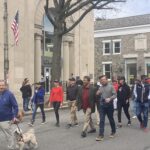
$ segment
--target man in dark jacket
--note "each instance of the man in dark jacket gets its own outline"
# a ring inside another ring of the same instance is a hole
[[[70,110],[70,121],[68,125],[66,126],[69,128],[73,125],[78,125],[78,122],[76,114],[77,107],[76,104],[77,106],[77,101],[78,87],[75,82],[75,78],[70,78],[69,81],[69,86],[67,88],[67,97],[68,103]]]
[[[96,130],[93,123],[91,115],[95,112],[95,88],[91,85],[90,84],[90,77],[86,76],[85,76],[83,80],[83,86],[79,87],[77,103],[78,109],[79,110],[83,109],[83,111],[85,115],[84,124],[83,129],[81,135],[82,137],[86,137],[87,134],[86,133],[89,125],[91,129],[88,133],[92,133],[96,132]]]
[[[7,139],[9,143],[8,148],[11,149],[16,148],[14,147],[15,145],[13,135],[13,131],[12,127],[10,123],[10,121],[15,123],[17,120],[16,118],[18,114],[18,105],[16,100],[14,96],[10,91],[6,89],[6,84],[4,80],[0,80],[0,128],[4,133],[5,134]]]
[[[28,123],[28,125],[33,126],[34,122],[35,122],[35,118],[38,107],[41,109],[42,116],[42,120],[41,124],[45,124],[46,122],[45,114],[44,109],[44,100],[45,92],[44,87],[40,84],[42,83],[36,83],[36,86],[34,95],[32,99],[33,111],[31,123]]]
[[[128,120],[128,124],[126,125],[131,125],[131,123],[129,111],[129,99],[131,94],[130,93],[130,88],[125,82],[125,77],[120,77],[119,81],[119,85],[117,93],[117,98],[118,102],[117,100],[118,115],[118,127],[122,127],[121,119],[122,107],[124,110],[124,112]]]
[[[136,101],[136,114],[138,119],[140,123],[140,127],[145,130],[144,131],[144,132],[148,132],[147,123],[148,125],[148,113],[149,105],[148,101],[150,94],[150,88],[149,83],[148,85],[145,81],[146,76],[144,75],[142,75],[141,78],[141,82],[138,82],[134,87],[134,94]],[[142,116],[143,113],[143,118]]]
[[[31,110],[27,107],[29,107],[29,102],[32,95],[32,91],[31,86],[29,83],[29,82],[28,78],[25,78],[22,84],[22,88],[21,86],[20,90],[22,93],[23,103],[23,107],[24,111],[28,111]]]

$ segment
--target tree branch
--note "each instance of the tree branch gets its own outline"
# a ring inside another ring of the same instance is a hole
[[[53,2],[56,9],[57,7],[58,9],[59,5],[57,0],[53,0]]]
[[[96,3],[89,7],[78,19],[79,20],[75,20],[77,21],[70,27],[63,32],[62,31],[62,35],[63,35],[69,32],[78,25],[89,12],[93,9],[95,9],[100,2],[96,2]],[[109,3],[113,3],[109,1],[105,2],[105,3],[100,5],[99,8],[99,9],[103,9],[104,7],[105,6],[109,4]]]
[[[56,27],[57,27],[56,23],[55,22],[52,17],[53,16],[50,16],[48,8],[49,6],[49,0],[46,0],[46,5],[44,6],[45,12],[49,20],[55,28]]]
[[[92,4],[90,3],[94,1],[92,0],[88,0],[81,3],[79,2],[82,0],[78,0],[78,1],[71,5],[69,8],[70,11],[64,16],[67,17],[73,14],[83,8],[83,7],[89,5],[87,4]],[[102,0],[97,0],[96,4],[97,3],[100,3],[101,1]],[[77,6],[75,8],[71,10],[71,8],[75,7],[73,6]],[[78,6],[76,5],[79,4]],[[93,5],[94,5],[94,4],[93,3]]]

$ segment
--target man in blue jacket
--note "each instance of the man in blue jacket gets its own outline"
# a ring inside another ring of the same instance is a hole
[[[27,125],[33,126],[34,122],[35,122],[35,118],[38,107],[41,109],[42,117],[42,124],[44,124],[46,122],[45,117],[44,106],[44,102],[45,90],[41,83],[36,83],[35,91],[34,95],[32,99],[32,105],[34,105],[32,117],[32,119],[30,123]]]
[[[13,94],[6,88],[6,84],[4,80],[0,80],[0,128],[4,133],[5,134],[8,141],[8,147],[9,149],[13,149],[15,148],[14,145],[15,144],[14,141],[12,127],[10,121],[15,122],[18,120],[16,118],[18,114],[18,105],[16,100]]]

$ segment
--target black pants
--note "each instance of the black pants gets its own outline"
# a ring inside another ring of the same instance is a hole
[[[60,102],[53,102],[53,106],[55,113],[57,123],[59,123],[59,114]]]
[[[114,133],[116,133],[116,128],[114,119],[113,115],[114,111],[113,105],[107,106],[103,105],[102,107],[100,104],[100,111],[99,109],[100,115],[100,119],[99,130],[99,134],[100,136],[104,136],[104,132],[105,122],[105,116],[107,115],[108,118],[110,123],[111,128],[111,132]]]
[[[121,123],[121,119],[122,107],[123,109],[125,114],[129,122],[130,120],[129,107],[129,103],[125,104],[119,103],[117,103],[118,111],[118,122]]]

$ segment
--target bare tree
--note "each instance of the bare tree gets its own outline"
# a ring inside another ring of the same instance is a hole
[[[45,11],[48,18],[54,27],[53,44],[54,45],[53,49],[52,68],[52,81],[57,78],[58,79],[60,79],[61,75],[61,49],[62,39],[63,35],[64,35],[69,32],[77,26],[84,18],[88,13],[94,9],[100,9],[98,10],[107,9],[112,9],[110,5],[111,4],[121,2],[125,2],[125,0],[53,0],[54,6],[49,8],[49,0],[46,0],[46,2]],[[82,12],[80,16],[69,26],[67,23],[68,18],[69,18],[77,12],[79,11],[82,10],[81,12]]]

